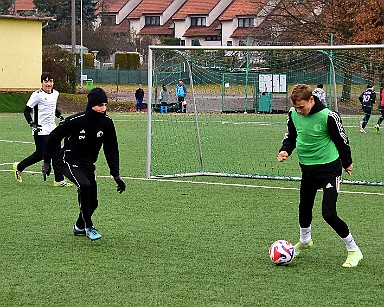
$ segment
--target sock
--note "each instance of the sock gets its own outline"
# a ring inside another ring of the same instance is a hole
[[[81,229],[76,226],[78,225],[75,225],[75,230],[80,231],[84,230],[85,229]]]
[[[307,227],[309,228],[304,228],[300,227],[300,242],[304,244],[308,244],[310,242],[311,238],[311,226]]]
[[[356,243],[351,234],[350,232],[349,234],[346,238],[342,238],[342,239],[345,243],[348,251],[358,251],[359,249],[359,248]]]

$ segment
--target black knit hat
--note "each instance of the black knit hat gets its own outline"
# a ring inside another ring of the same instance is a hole
[[[106,103],[108,103],[108,99],[106,94],[104,90],[96,87],[89,92],[87,96],[88,100],[88,104],[87,107],[90,108],[91,108],[99,104]]]

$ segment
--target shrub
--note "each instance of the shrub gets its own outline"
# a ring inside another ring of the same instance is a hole
[[[138,70],[140,66],[140,57],[139,53],[135,52],[117,52],[115,55],[115,61],[114,65],[115,69],[120,68],[118,69],[134,70]]]
[[[94,68],[94,55],[91,53],[83,53],[83,59],[84,67],[87,68]]]
[[[179,46],[180,44],[180,40],[181,42],[180,38],[162,38],[161,41],[162,45],[164,45]]]

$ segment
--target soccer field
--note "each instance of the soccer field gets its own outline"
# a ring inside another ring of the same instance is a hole
[[[321,218],[321,191],[316,200],[312,227],[314,246],[286,267],[277,267],[271,264],[268,254],[269,247],[276,239],[284,239],[295,243],[298,239],[298,181],[256,180],[242,178],[200,177],[154,180],[145,180],[146,152],[146,114],[111,113],[117,130],[120,148],[121,174],[127,184],[127,191],[121,195],[116,192],[116,183],[111,179],[102,151],[97,165],[99,206],[94,216],[95,226],[103,236],[101,240],[93,242],[83,237],[73,237],[71,228],[78,213],[76,188],[53,188],[53,175],[45,183],[40,173],[40,164],[26,170],[22,185],[13,178],[12,163],[21,160],[34,151],[33,138],[22,114],[0,114],[1,137],[0,146],[1,243],[0,248],[0,305],[5,306],[299,306],[380,306],[384,298],[383,268],[380,263],[384,234],[383,186],[343,185],[338,202],[338,213],[348,224],[364,255],[358,268],[348,269],[340,267],[346,257],[345,245]],[[365,165],[359,162],[367,148],[355,145],[362,136],[351,132],[350,137],[356,172],[360,174]],[[276,115],[274,121],[282,121],[278,140],[271,139],[271,156],[276,156],[284,130],[285,116]],[[381,170],[381,163],[373,166]]]

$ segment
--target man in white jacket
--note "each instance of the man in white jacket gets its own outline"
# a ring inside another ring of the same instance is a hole
[[[57,103],[59,92],[53,88],[54,81],[51,73],[47,72],[43,72],[41,76],[41,88],[33,92],[26,105],[24,112],[24,116],[27,122],[31,127],[36,149],[32,154],[18,163],[16,161],[13,165],[14,174],[17,181],[21,183],[22,181],[22,171],[26,168],[36,163],[40,162],[43,158],[43,153],[49,134],[56,128],[55,117],[60,118],[60,120],[65,120],[61,113],[57,108]],[[65,180],[56,160],[52,162],[55,176],[54,183],[54,187],[68,187],[73,185]],[[56,150],[60,151],[60,146],[58,146]]]

